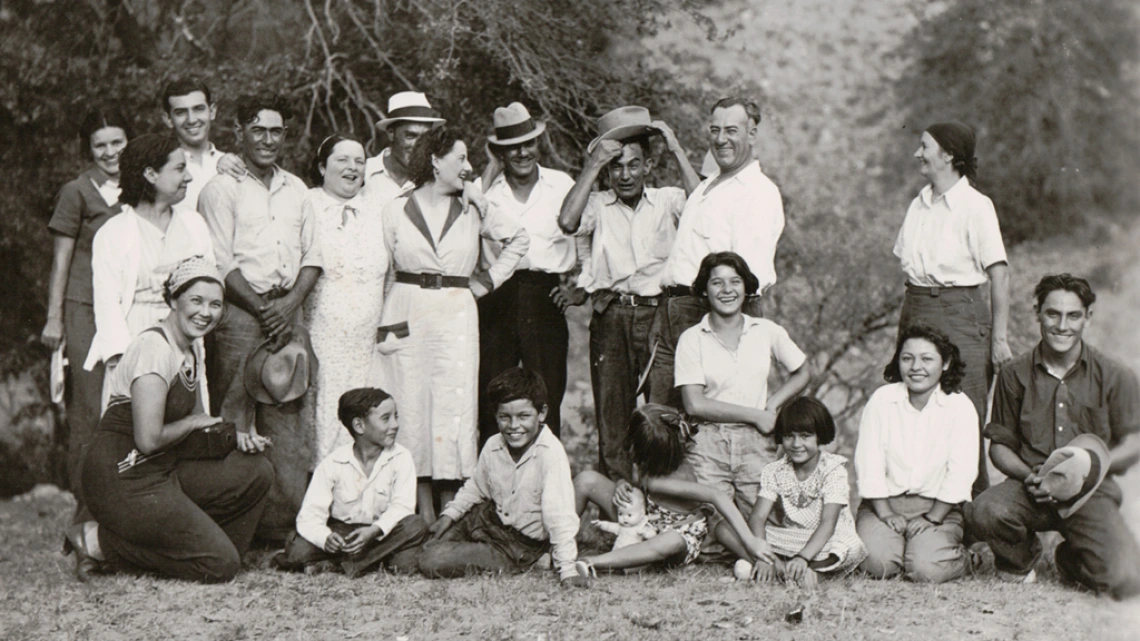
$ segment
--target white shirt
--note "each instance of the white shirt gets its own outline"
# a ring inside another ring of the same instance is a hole
[[[392,154],[390,148],[385,148],[381,153],[366,160],[364,184],[358,196],[362,200],[371,202],[371,206],[379,210],[408,190],[414,189],[414,183],[409,179],[402,183],[397,183],[383,162]]]
[[[202,160],[200,164],[194,161],[190,153],[186,152],[187,169],[192,179],[186,188],[185,198],[173,207],[179,209],[189,212],[196,212],[200,193],[204,187],[217,173],[217,163],[225,154],[217,149],[211,142],[207,151],[202,154]]]
[[[978,422],[976,410],[967,396],[961,393],[947,394],[938,387],[920,412],[910,403],[905,383],[899,382],[880,387],[870,398],[862,414],[854,460],[859,494],[863,499],[881,499],[907,494],[914,494],[952,504],[970,500],[972,485],[977,473],[979,451]]]
[[[635,209],[631,209],[611,190],[591,193],[575,236],[590,238],[591,248],[588,256],[583,255],[583,268],[577,284],[592,293],[599,290],[612,290],[622,294],[634,294],[642,296],[655,296],[661,293],[660,279],[676,235],[676,228],[686,201],[684,190],[674,187],[646,188]]]
[[[579,520],[575,507],[575,494],[567,455],[561,443],[547,427],[543,426],[536,440],[516,464],[499,434],[492,436],[481,451],[474,474],[463,486],[441,514],[457,520],[477,504],[491,500],[502,523],[533,539],[550,541],[552,559],[562,578],[576,575],[573,566],[578,554],[575,540],[579,527]]]
[[[924,187],[910,205],[892,252],[901,259],[903,270],[911,284],[928,287],[964,287],[980,285],[988,280],[985,269],[994,264],[1007,261],[999,224],[992,201],[972,187],[964,176],[941,197],[934,199],[932,185]]]
[[[317,467],[310,482],[296,520],[298,534],[322,550],[331,531],[327,524],[330,518],[363,526],[378,525],[385,537],[404,518],[414,513],[416,498],[416,472],[410,451],[397,443],[381,452],[374,464],[371,474],[367,476],[353,450],[353,444],[346,444],[332,451]]]
[[[742,256],[759,280],[761,293],[777,281],[774,260],[777,244],[785,224],[783,205],[778,187],[763,173],[757,162],[752,162],[732,177],[709,189],[720,173],[703,180],[689,197],[680,221],[676,239],[662,276],[662,286],[691,286],[696,277],[700,263],[709,252],[732,251]]]
[[[675,356],[674,384],[677,388],[686,385],[704,385],[706,398],[741,406],[762,409],[766,407],[768,398],[768,379],[773,358],[791,373],[797,370],[806,363],[806,355],[791,339],[784,328],[769,320],[745,315],[740,342],[735,350],[729,349],[713,331],[707,313],[698,324],[682,333],[678,341]]]
[[[576,244],[574,238],[564,235],[557,223],[563,201],[574,184],[574,180],[568,175],[560,171],[538,166],[539,176],[525,203],[518,201],[504,174],[498,175],[484,193],[487,200],[497,206],[501,212],[518,220],[527,232],[530,240],[529,248],[517,269],[541,271],[560,274],[568,272],[575,267],[577,260]],[[484,240],[484,251],[488,258],[497,257],[501,247],[494,241]]]

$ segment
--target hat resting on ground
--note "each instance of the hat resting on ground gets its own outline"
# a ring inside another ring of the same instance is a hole
[[[535,122],[524,105],[519,102],[515,102],[506,107],[496,108],[493,114],[493,125],[495,133],[487,138],[491,145],[506,146],[522,143],[537,138],[544,132],[546,125],[542,122]]]
[[[599,118],[597,124],[600,135],[591,141],[587,148],[587,153],[592,153],[596,146],[603,140],[615,140],[619,141],[653,132],[653,128],[649,110],[643,107],[635,106],[624,106],[610,111]]]
[[[1111,460],[1108,447],[1099,437],[1089,434],[1080,434],[1064,446],[1053,451],[1039,470],[1038,475],[1042,478],[1041,488],[1047,491],[1051,497],[1058,501],[1058,514],[1063,518],[1067,518],[1081,508],[1101,484],[1106,476]]]
[[[247,392],[256,402],[272,405],[287,403],[304,395],[316,377],[318,363],[312,348],[309,336],[305,328],[293,324],[291,341],[273,352],[273,339],[264,340],[248,357],[244,374],[244,384]]]
[[[377,127],[386,132],[389,126],[399,121],[427,123],[435,127],[443,124],[446,120],[439,117],[439,113],[430,105],[424,93],[418,92],[406,91],[394,94],[389,98],[387,116],[377,123]]]

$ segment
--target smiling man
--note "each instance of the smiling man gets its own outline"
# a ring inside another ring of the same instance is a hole
[[[217,149],[210,139],[211,128],[217,113],[216,104],[212,101],[209,86],[199,78],[192,76],[173,80],[164,86],[161,97],[162,120],[173,132],[186,156],[188,171],[192,179],[187,186],[186,197],[174,207],[192,212],[196,209],[201,189],[220,171],[230,174],[240,181],[245,176],[245,168],[240,158],[234,154],[228,154]]]
[[[699,180],[671,129],[662,121],[652,122],[648,109],[629,105],[610,111],[598,120],[599,137],[589,144],[590,157],[562,205],[558,224],[565,233],[589,239],[591,251],[580,257],[583,266],[577,285],[590,295],[593,311],[590,327],[590,363],[599,441],[599,471],[611,479],[630,478],[630,467],[624,444],[630,417],[637,404],[639,375],[649,363],[649,331],[661,299],[660,279],[686,199]],[[659,131],[680,166],[685,187],[645,187],[656,162],[650,136]],[[609,189],[593,191],[594,184],[602,174],[608,179]]]
[[[1140,593],[1140,548],[1119,512],[1122,490],[1112,476],[1122,474],[1140,458],[1140,386],[1134,372],[1086,343],[1082,335],[1091,320],[1095,295],[1087,280],[1064,274],[1043,277],[1035,290],[1035,309],[1042,339],[1034,349],[1010,361],[999,373],[994,393],[991,421],[984,432],[991,439],[990,456],[994,466],[1010,478],[982,493],[964,509],[968,529],[993,549],[998,576],[1008,581],[1028,583],[1035,581],[1035,565],[1043,551],[1036,532],[1057,530],[1065,539],[1056,549],[1055,564],[1063,579],[1118,599]],[[1076,497],[1057,496],[1042,467],[1054,451],[1092,436],[1109,449],[1106,461],[1085,447],[1092,465]]]
[[[363,197],[370,199],[375,208],[380,209],[401,194],[414,186],[411,181],[408,168],[413,148],[416,142],[424,133],[446,122],[430,104],[425,94],[418,92],[407,91],[394,94],[389,98],[387,116],[377,123],[377,128],[385,132],[389,139],[389,146],[376,156],[368,159],[365,168],[365,184],[361,191]]]
[[[238,101],[235,133],[249,177],[240,182],[225,173],[215,177],[202,189],[198,207],[210,230],[219,270],[225,276],[228,310],[206,350],[210,356],[209,381],[213,409],[238,427],[238,447],[247,452],[267,450],[270,436],[278,442],[267,453],[276,468],[278,477],[258,533],[264,539],[282,539],[290,533],[305,489],[311,462],[311,438],[304,439],[300,420],[303,398],[278,405],[259,404],[247,393],[243,375],[249,355],[268,338],[280,346],[289,341],[302,318],[300,308],[321,274],[322,265],[312,210],[302,206],[307,196],[307,187],[301,179],[278,166],[287,132],[285,122],[291,113],[282,99],[276,97],[247,96]],[[296,442],[284,447],[283,439],[292,439]]]
[[[686,204],[678,227],[676,239],[662,273],[661,284],[665,299],[658,309],[650,335],[654,352],[649,381],[650,401],[681,407],[680,393],[673,386],[674,351],[680,334],[697,323],[708,310],[707,303],[690,289],[702,259],[712,252],[732,251],[742,256],[759,279],[759,292],[746,303],[745,311],[752,316],[762,316],[758,297],[776,282],[774,255],[785,222],[780,190],[762,171],[753,154],[761,114],[757,103],[738,97],[720,99],[713,107],[708,126],[708,142],[717,166],[716,171],[696,187]]]

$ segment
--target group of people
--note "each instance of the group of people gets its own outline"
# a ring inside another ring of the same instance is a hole
[[[578,178],[540,164],[544,126],[519,102],[494,110],[485,171],[475,181],[467,143],[418,92],[395,93],[379,126],[390,146],[371,158],[360,141],[334,134],[318,144],[305,182],[279,166],[291,114],[280,98],[248,95],[234,105],[237,153],[223,154],[209,140],[217,108],[205,83],[189,77],[168,83],[160,99],[163,119],[173,133],[133,136],[128,121],[110,111],[92,111],[79,130],[95,165],[62,189],[50,224],[56,246],[43,341],[68,357],[69,477],[79,505],[65,541],[82,580],[97,571],[142,571],[202,582],[232,579],[254,538],[285,544],[272,563],[285,571],[331,560],[352,577],[380,566],[442,578],[483,571],[518,572],[548,561],[568,584],[587,585],[598,570],[691,563],[701,557],[734,559],[737,578],[815,583],[819,576],[861,569],[872,576],[939,582],[961,577],[973,563],[969,542],[988,542],[1001,577],[1031,583],[1041,549],[1035,533],[1058,529],[1057,567],[1064,578],[1117,598],[1140,592],[1140,549],[1119,514],[1120,489],[1113,479],[1140,458],[1140,388],[1133,373],[1082,340],[1095,297],[1087,281],[1065,274],[1045,276],[1034,294],[1042,341],[1017,359],[1008,346],[1009,266],[993,204],[973,187],[975,130],[953,121],[924,130],[915,157],[928,184],[910,205],[894,246],[907,280],[896,350],[863,413],[854,460],[860,506],[851,514],[846,458],[820,448],[835,440],[836,424],[824,404],[808,395],[812,363],[784,327],[763,317],[761,298],[776,284],[775,251],[784,226],[783,199],[754,156],[761,110],[747,98],[721,98],[709,110],[707,161],[698,174],[670,128],[641,107],[620,107],[602,116]],[[599,447],[596,469],[573,477],[559,437],[568,348],[566,308],[588,302],[592,309],[589,350]],[[652,527],[609,551],[579,556],[580,518],[592,504],[607,518],[630,528],[638,507]],[[650,187],[662,140],[681,177],[681,187]],[[207,431],[224,443],[206,454],[185,445]],[[990,488],[984,436],[990,439],[989,459],[1008,479]],[[1000,367],[988,424],[986,398],[995,367]]]

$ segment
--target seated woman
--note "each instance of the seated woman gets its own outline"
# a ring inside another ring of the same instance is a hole
[[[105,411],[109,400],[108,382],[115,365],[132,339],[167,316],[169,308],[164,300],[163,283],[181,261],[193,256],[203,256],[213,265],[214,253],[205,221],[194,210],[174,211],[173,206],[183,200],[191,177],[187,171],[185,155],[174,136],[150,134],[138,137],[128,144],[119,160],[122,212],[107,221],[94,237],[92,253],[93,293],[96,331],[83,368],[89,371],[101,363],[107,363],[101,408]]]
[[[92,572],[103,570],[150,572],[174,578],[207,583],[231,580],[241,567],[241,554],[248,549],[274,477],[272,465],[262,456],[233,451],[221,459],[181,460],[173,450],[190,433],[221,422],[207,414],[196,389],[202,385],[203,357],[199,340],[216,326],[223,312],[224,287],[212,260],[196,256],[180,263],[165,284],[165,297],[172,311],[158,325],[142,332],[127,348],[110,380],[111,402],[98,427],[82,466],[82,479],[93,520],[77,524],[68,529],[68,542],[77,554],[76,576],[84,582]]]
[[[855,456],[855,466],[861,502],[855,526],[869,553],[861,568],[877,578],[890,578],[901,573],[913,581],[940,583],[960,577],[966,569],[961,503],[970,499],[971,487],[977,473],[978,419],[972,402],[959,389],[965,367],[954,344],[937,328],[917,323],[901,331],[894,357],[883,373],[889,384],[878,389],[869,400],[862,416]]]

